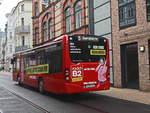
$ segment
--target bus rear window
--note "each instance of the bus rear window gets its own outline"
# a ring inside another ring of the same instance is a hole
[[[106,58],[106,41],[102,38],[95,37],[81,36],[71,36],[73,37],[69,37],[69,43],[70,55],[72,62],[78,63],[79,62],[97,62],[101,59],[99,58]]]

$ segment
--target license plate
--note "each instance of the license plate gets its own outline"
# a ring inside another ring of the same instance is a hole
[[[95,85],[85,85],[85,88],[90,88],[95,87]]]

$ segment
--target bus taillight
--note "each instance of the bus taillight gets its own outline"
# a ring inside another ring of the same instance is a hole
[[[65,80],[69,81],[70,80],[69,76],[70,72],[68,68],[66,68],[65,71]]]

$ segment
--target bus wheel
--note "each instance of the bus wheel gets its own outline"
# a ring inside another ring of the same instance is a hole
[[[40,93],[44,93],[43,86],[43,80],[41,79],[39,79],[38,86],[38,90]]]

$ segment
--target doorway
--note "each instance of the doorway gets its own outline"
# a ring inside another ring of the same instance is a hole
[[[122,82],[122,86],[126,88],[138,89],[139,87],[139,71],[138,56],[138,44],[136,43],[131,43],[133,44],[129,44],[121,45],[121,66]]]

